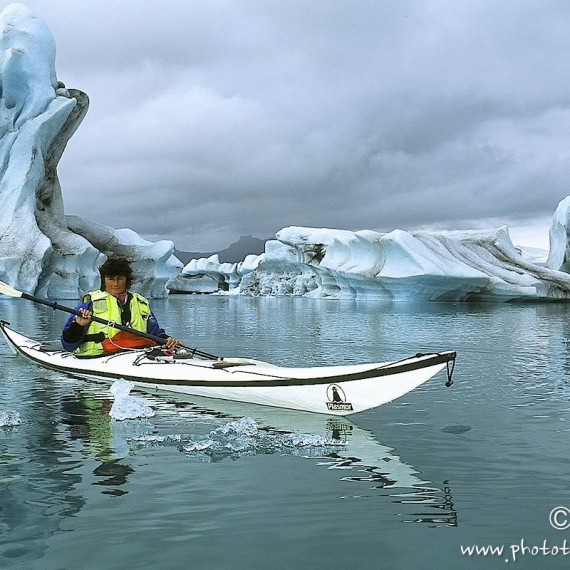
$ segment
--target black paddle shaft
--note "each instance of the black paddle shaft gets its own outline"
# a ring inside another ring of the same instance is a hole
[[[134,329],[118,323],[108,321],[92,315],[92,320],[96,322],[110,326],[118,330],[131,333],[133,334],[153,341],[160,345],[164,344],[165,339],[151,334]],[[48,301],[22,292],[21,297],[39,304],[47,306],[55,310],[59,310],[71,314],[78,316],[82,316],[80,311],[66,306],[61,305],[56,302]],[[195,355],[210,359],[218,360],[219,357],[203,351],[193,348],[185,347]]]

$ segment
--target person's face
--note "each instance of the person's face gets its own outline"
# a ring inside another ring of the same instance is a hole
[[[116,275],[112,276],[105,276],[105,290],[114,296],[122,295],[127,289],[127,280],[126,276],[122,275]]]

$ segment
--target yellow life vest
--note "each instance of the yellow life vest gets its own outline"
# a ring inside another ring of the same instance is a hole
[[[88,329],[84,341],[74,353],[78,356],[97,356],[105,353],[101,342],[114,336],[120,331],[112,326],[92,321]],[[106,321],[121,324],[121,311],[118,300],[108,292],[100,291],[94,291],[84,296],[83,303],[91,301],[93,305],[93,315]],[[130,320],[127,326],[141,332],[147,332],[147,324],[151,313],[148,301],[142,296],[137,293],[129,293],[130,298]]]

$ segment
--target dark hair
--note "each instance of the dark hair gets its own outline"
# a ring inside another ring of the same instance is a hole
[[[129,288],[132,282],[133,277],[132,270],[128,261],[126,258],[110,258],[99,268],[101,279],[101,290],[105,292],[105,276],[125,276],[127,280],[126,288]]]

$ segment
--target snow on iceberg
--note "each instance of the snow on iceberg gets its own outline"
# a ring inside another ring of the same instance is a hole
[[[227,293],[257,296],[266,295],[284,295],[344,299],[371,299],[395,301],[476,301],[555,300],[570,299],[570,274],[537,264],[523,257],[511,241],[505,226],[495,230],[473,231],[407,232],[398,229],[388,233],[295,227],[284,228],[276,234],[277,240],[268,240],[264,253],[248,261],[246,270],[238,263],[230,271],[213,256],[207,260],[192,260],[184,269],[177,282],[179,290],[190,290],[184,276],[191,274],[193,278],[207,274],[213,281],[226,284]]]
[[[135,269],[146,286],[147,294],[158,297],[167,295],[166,283],[178,273],[182,265],[173,257],[174,245],[171,241],[142,246],[122,229],[115,233],[113,242],[104,245],[108,232],[104,231],[94,240],[99,226],[74,219],[71,225],[66,219],[61,189],[57,173],[57,166],[68,142],[84,118],[89,105],[87,94],[75,89],[67,89],[55,76],[55,41],[47,26],[24,5],[12,2],[0,15],[0,179],[0,279],[19,290],[50,298],[78,298],[86,291],[99,286],[98,268],[108,255],[122,255],[134,262]]]

